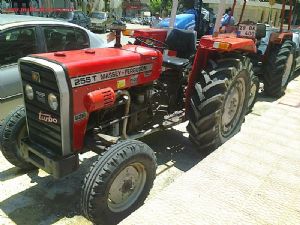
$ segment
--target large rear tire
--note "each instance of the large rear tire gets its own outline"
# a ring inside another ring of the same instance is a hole
[[[128,215],[142,204],[148,195],[156,175],[156,159],[153,150],[148,146],[140,141],[132,140],[128,140],[117,143],[104,152],[92,166],[88,174],[86,175],[82,189],[81,202],[81,206],[84,216],[96,224],[116,224]]]
[[[293,41],[287,39],[281,46],[277,45],[272,47],[266,60],[264,67],[264,73],[263,77],[264,83],[264,90],[265,94],[271,97],[279,97],[283,95],[286,88],[290,80],[293,75],[295,68],[295,49]]]
[[[248,104],[250,93],[251,75],[253,72],[253,67],[250,59],[242,55],[234,53],[226,54],[220,59],[210,62],[211,65],[208,70],[203,72],[196,83],[192,91],[191,102],[188,112],[189,123],[187,129],[190,135],[190,139],[198,146],[199,150],[210,151],[215,149],[228,140],[237,133],[238,133],[244,120],[245,114],[248,109]]]
[[[27,136],[26,119],[25,110],[23,106],[19,106],[12,112],[8,115],[0,127],[0,148],[4,157],[13,165],[22,169],[27,170],[37,168],[32,164],[25,161],[22,157],[20,153],[20,145],[21,139]]]

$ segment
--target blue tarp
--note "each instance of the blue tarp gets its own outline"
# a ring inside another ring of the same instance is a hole
[[[193,14],[178,14],[180,15],[176,15],[175,25],[175,28],[181,29],[185,29],[185,30],[189,29],[193,29],[195,25],[195,15]],[[169,26],[170,18],[164,18],[157,26],[160,28],[168,28]]]

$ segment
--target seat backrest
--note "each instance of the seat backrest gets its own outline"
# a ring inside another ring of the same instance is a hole
[[[196,44],[197,38],[196,33],[195,31],[187,30],[173,29],[169,34],[166,40],[166,44],[168,45],[168,50],[172,50],[177,52],[177,57],[184,58],[188,58],[194,54],[195,54],[196,50]]]
[[[265,37],[266,35],[266,25],[261,23],[257,23],[256,37],[257,39],[261,39]]]

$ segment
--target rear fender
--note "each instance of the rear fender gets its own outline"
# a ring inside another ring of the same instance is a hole
[[[266,51],[264,55],[263,60],[264,61],[269,57],[270,51],[273,47],[277,45],[281,45],[283,44],[285,40],[292,40],[293,38],[293,33],[288,32],[282,33],[277,32],[273,32],[270,36],[270,38]]]
[[[150,38],[163,42],[165,42],[167,35],[167,30],[165,29],[157,29],[150,28],[146,29],[140,29],[134,30],[134,32],[132,36],[134,38],[141,37]]]
[[[132,35],[133,38],[138,38],[140,37],[145,39],[149,38],[157,40],[161,42],[165,43],[165,42],[167,35],[167,30],[165,29],[159,29],[150,28],[146,29],[140,29],[134,30],[133,34]],[[141,43],[140,43],[136,40],[134,44],[137,45],[145,46],[148,47],[145,44]]]
[[[186,109],[188,109],[190,104],[191,91],[193,86],[195,85],[196,80],[200,80],[196,76],[202,76],[201,71],[207,67],[207,62],[212,59],[218,54],[226,52],[237,52],[235,51],[243,52],[256,53],[257,49],[255,43],[252,39],[239,38],[233,34],[227,34],[223,35],[220,35],[216,37],[210,36],[212,35],[202,37],[194,60],[192,72],[190,73],[188,85],[186,92]],[[201,78],[200,81],[201,83]]]
[[[245,52],[256,53],[257,51],[256,45],[254,41],[255,40],[250,39],[242,38],[237,37],[236,34],[222,34],[216,37],[210,36],[212,35],[202,37],[200,41],[200,48],[204,48],[214,50],[221,52],[225,52],[240,51]]]
[[[286,40],[292,40],[293,38],[293,33],[289,32],[279,33],[275,32],[271,34],[269,44],[281,44]]]

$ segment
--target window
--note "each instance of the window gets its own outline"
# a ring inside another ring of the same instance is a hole
[[[35,28],[24,27],[22,28],[15,29],[7,31],[6,31],[0,34],[0,66],[16,63],[19,58],[32,54],[37,53],[36,37],[36,33]]]
[[[44,33],[46,42],[47,52],[53,52],[60,51],[64,51],[66,48],[67,43],[68,43],[72,40],[73,43],[76,44],[76,40],[74,30],[73,28],[65,27],[45,27],[44,29]],[[73,40],[72,38],[73,36]]]
[[[89,47],[89,44],[87,36],[84,32],[78,29],[69,27],[44,27],[44,32],[46,43],[48,53],[49,52],[64,51],[80,49]]]
[[[79,20],[85,20],[86,19],[83,13],[78,13]]]
[[[76,38],[78,46],[78,49],[88,48],[89,46],[89,40],[85,32],[79,29],[75,29]]]
[[[79,14],[78,12],[74,12],[74,15],[73,20],[79,20],[80,19]]]

